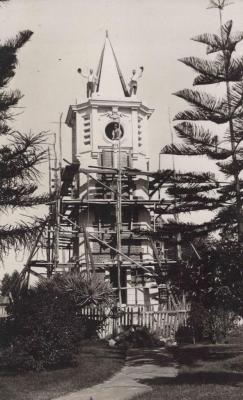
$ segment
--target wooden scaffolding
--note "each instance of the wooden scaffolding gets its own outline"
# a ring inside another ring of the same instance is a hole
[[[158,289],[155,295],[158,303],[170,308],[181,307],[180,302],[172,293],[167,278],[168,268],[174,268],[181,259],[182,255],[181,246],[176,237],[158,234],[157,229],[161,222],[161,216],[168,213],[173,202],[164,199],[161,193],[168,182],[171,172],[166,170],[154,172],[143,171],[127,167],[123,168],[119,162],[118,168],[112,168],[92,166],[86,169],[80,167],[79,163],[68,163],[62,170],[55,161],[54,168],[50,168],[50,180],[55,184],[50,186],[51,200],[49,204],[49,214],[37,237],[21,275],[29,281],[31,275],[38,277],[49,277],[56,273],[61,273],[69,271],[86,271],[87,274],[96,273],[111,281],[111,271],[116,270],[116,276],[112,283],[117,293],[117,300],[119,305],[126,304],[126,294],[129,289],[123,273],[127,268],[131,268],[132,279],[132,286],[136,290],[147,285]],[[134,189],[134,181],[143,180],[147,198],[136,198],[133,193]],[[137,210],[144,208],[150,217],[150,224],[139,224],[136,219]],[[139,244],[146,241],[152,250],[152,257],[144,258],[139,251]],[[90,210],[95,210],[98,217],[90,230],[88,221]],[[80,176],[86,176],[85,194],[80,195]],[[86,220],[82,222],[82,212],[86,213]],[[107,224],[107,215],[112,216]],[[79,251],[81,241],[83,251]]]

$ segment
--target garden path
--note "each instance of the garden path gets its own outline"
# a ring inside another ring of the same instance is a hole
[[[155,349],[133,349],[129,351],[125,365],[121,370],[108,380],[102,383],[86,389],[62,396],[54,400],[127,400],[143,393],[151,391],[152,389],[148,384],[142,383],[149,379],[160,378],[162,377],[173,378],[177,376],[178,370],[176,365],[171,355],[163,348]]]

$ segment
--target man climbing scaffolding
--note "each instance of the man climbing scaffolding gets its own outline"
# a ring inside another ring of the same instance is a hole
[[[87,79],[87,98],[90,98],[94,92],[95,90],[97,79],[93,71],[93,69],[90,69],[89,74],[90,75],[84,75],[81,68],[78,68],[77,71],[81,76]]]
[[[138,78],[139,80],[142,76],[144,69],[144,68],[142,65],[140,68],[140,72],[138,72],[134,69],[132,72],[132,75],[129,83],[130,89],[130,95],[131,97],[134,93],[135,96],[137,92],[137,88]]]

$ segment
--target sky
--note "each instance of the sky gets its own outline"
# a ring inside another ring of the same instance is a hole
[[[206,32],[217,32],[219,20],[217,10],[207,9],[210,0],[11,0],[0,7],[0,40],[12,37],[21,30],[31,29],[34,33],[31,39],[19,52],[19,62],[14,79],[11,80],[10,88],[19,89],[25,95],[19,103],[19,114],[13,122],[13,127],[18,130],[28,132],[49,131],[50,142],[54,141],[52,132],[57,132],[60,113],[66,116],[69,105],[81,102],[85,94],[85,82],[77,72],[78,66],[87,71],[90,67],[96,69],[105,38],[105,31],[109,30],[109,35],[126,82],[128,82],[133,68],[144,65],[144,74],[138,89],[138,96],[147,106],[156,109],[149,123],[150,142],[148,153],[151,158],[151,169],[158,169],[158,153],[163,146],[171,142],[171,131],[169,121],[179,110],[183,110],[187,104],[172,94],[181,89],[191,87],[194,73],[177,59],[188,56],[205,57],[205,46],[189,39],[196,35]],[[224,20],[234,19],[234,30],[243,30],[243,0],[235,0],[233,4],[225,9]],[[64,123],[62,127],[63,149],[63,157],[71,161],[71,131]],[[187,160],[188,165],[195,170],[211,168],[206,160]],[[172,165],[171,156],[162,156],[161,161],[162,167],[166,168]],[[40,187],[46,187],[48,171],[44,170]],[[184,165],[184,161],[176,160],[176,167],[179,168]],[[13,262],[10,266],[5,262],[5,271],[13,268]]]

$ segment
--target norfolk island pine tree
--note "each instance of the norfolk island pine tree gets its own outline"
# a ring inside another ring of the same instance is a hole
[[[28,208],[36,205],[45,203],[47,199],[47,195],[35,195],[39,173],[37,168],[39,164],[45,160],[46,154],[44,147],[45,136],[42,132],[35,135],[28,134],[15,131],[10,127],[11,120],[15,118],[14,110],[22,96],[20,90],[9,90],[8,85],[15,74],[16,67],[18,63],[17,57],[17,53],[30,39],[33,32],[26,30],[18,33],[15,38],[9,39],[0,43],[0,137],[4,138],[5,144],[0,147],[0,211],[6,213],[10,210],[18,210],[22,208]],[[16,224],[0,225],[0,249],[1,257],[8,253],[9,249],[13,247],[18,248],[25,246],[30,243],[39,230],[42,222],[34,219],[32,223],[28,223],[24,222]],[[4,3],[8,0],[0,0]]]
[[[225,231],[230,230],[237,235],[239,241],[242,241],[243,228],[242,223],[242,196],[241,192],[242,182],[240,175],[243,167],[242,152],[243,126],[243,57],[234,55],[237,44],[243,40],[243,32],[234,34],[232,30],[233,21],[222,22],[222,12],[228,3],[224,0],[210,1],[211,7],[219,9],[220,23],[220,34],[211,34],[207,33],[196,36],[193,40],[207,45],[207,52],[208,56],[212,54],[215,58],[207,60],[194,57],[187,57],[179,60],[198,73],[192,85],[199,86],[205,85],[209,89],[216,85],[224,89],[224,96],[221,98],[206,91],[186,89],[178,91],[175,95],[187,101],[191,107],[191,109],[180,112],[174,117],[174,121],[180,121],[174,128],[178,137],[183,140],[183,144],[172,144],[164,147],[162,153],[167,154],[180,155],[189,157],[205,155],[211,159],[215,160],[221,177],[215,176],[210,173],[196,174],[192,172],[187,174],[176,173],[172,175],[172,184],[166,192],[176,198],[170,209],[170,213],[190,212],[200,210],[214,210],[217,214],[210,222],[200,225],[171,223],[167,226],[189,235],[221,229]],[[219,126],[225,127],[225,131],[222,136],[220,132]],[[205,122],[210,124],[210,129],[205,127]],[[225,179],[222,183],[222,174]]]

